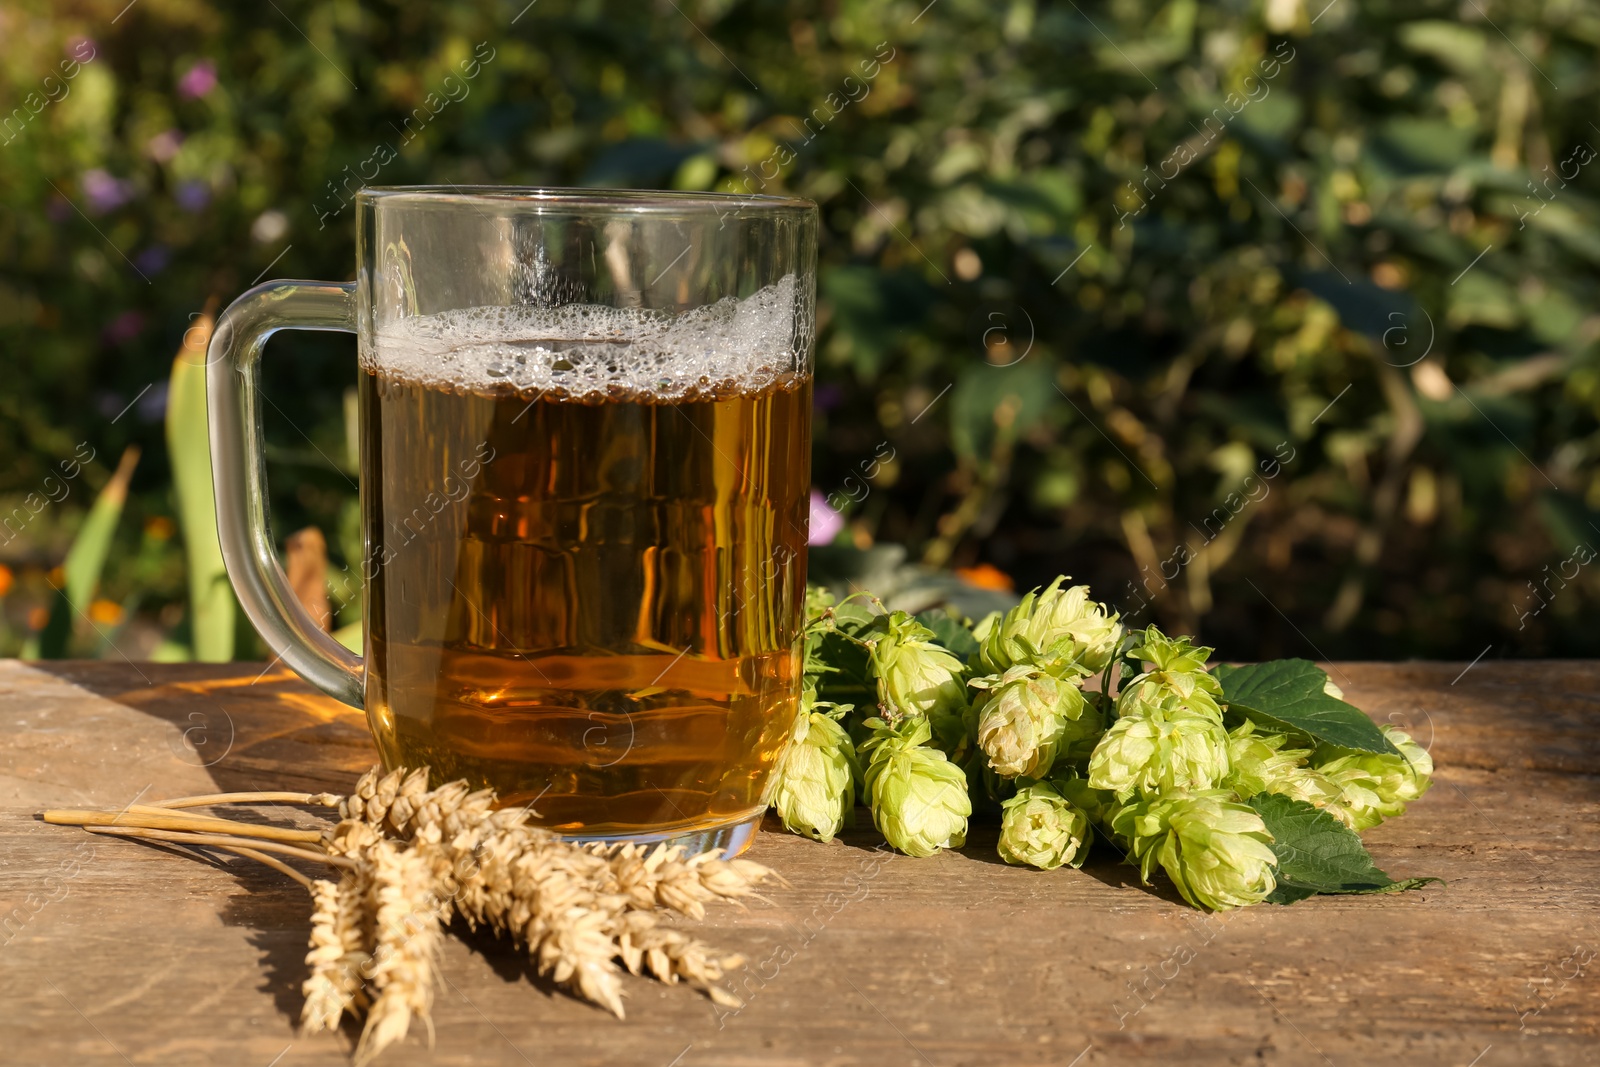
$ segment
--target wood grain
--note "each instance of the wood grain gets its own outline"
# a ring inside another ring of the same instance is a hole
[[[880,851],[869,826],[828,847],[777,832],[763,833],[751,853],[790,880],[765,906],[717,909],[700,932],[752,961],[737,982],[749,1004],[728,1014],[688,990],[631,980],[626,1023],[532,981],[518,954],[486,937],[449,940],[431,1052],[415,1037],[380,1061],[396,1065],[642,1064],[648,1067],[761,1064],[964,1065],[1241,1064],[1594,1065],[1600,1056],[1600,664],[1502,662],[1463,664],[1335,664],[1329,670],[1355,704],[1413,731],[1435,756],[1438,784],[1407,816],[1367,835],[1378,863],[1394,876],[1439,875],[1449,884],[1395,897],[1328,898],[1207,917],[1181,905],[1166,887],[1148,888],[1106,847],[1081,872],[1010,869],[993,857],[994,828],[978,826],[963,852],[920,861]],[[0,662],[0,1062],[19,1065],[346,1064],[350,1035],[295,1036],[308,914],[305,892],[284,877],[237,858],[214,863],[38,822],[43,807],[103,805],[222,789],[344,789],[374,756],[360,715],[312,692],[280,667]]]

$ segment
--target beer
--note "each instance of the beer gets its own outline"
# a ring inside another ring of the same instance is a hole
[[[431,766],[435,782],[460,778],[496,788],[506,803],[529,804],[545,826],[583,837],[669,837],[750,820],[764,807],[769,774],[791,730],[798,694],[809,473],[810,374],[785,347],[784,301],[758,295],[673,317],[612,308],[479,309],[416,317],[378,334],[362,358],[362,504],[368,541],[366,705],[386,765]]]

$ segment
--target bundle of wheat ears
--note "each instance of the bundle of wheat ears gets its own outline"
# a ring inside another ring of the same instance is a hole
[[[366,1020],[354,1057],[362,1065],[407,1034],[413,1017],[422,1021],[432,1042],[431,1007],[444,930],[456,918],[473,931],[484,926],[525,946],[540,974],[623,1017],[620,963],[635,975],[647,973],[668,984],[682,980],[723,1005],[738,1006],[739,1000],[716,983],[743,959],[724,955],[680,931],[657,923],[663,909],[700,919],[707,901],[754,897],[754,886],[775,875],[762,865],[709,852],[686,858],[683,848],[575,844],[530,824],[529,809],[497,809],[495,793],[456,782],[429,790],[427,769],[383,773],[375,767],[361,778],[350,795],[262,792],[193,796],[111,811],[57,810],[43,812],[43,820],[103,833],[228,851],[266,864],[300,882],[312,893],[313,909],[302,1024],[305,1031],[336,1030],[343,1015]],[[336,808],[341,820],[324,831],[244,822],[186,809],[267,802]],[[336,869],[339,880],[312,879],[278,857],[311,861]]]

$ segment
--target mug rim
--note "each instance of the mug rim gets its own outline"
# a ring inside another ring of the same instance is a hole
[[[808,198],[771,195],[672,190],[500,185],[415,185],[411,186],[367,186],[356,191],[356,198],[363,202],[404,201],[444,203],[486,201],[526,205],[530,207],[575,208],[604,211],[724,214],[733,209],[756,212],[815,211],[818,205]]]

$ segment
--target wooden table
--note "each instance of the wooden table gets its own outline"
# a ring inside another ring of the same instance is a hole
[[[494,940],[449,940],[435,1013],[437,1044],[430,1053],[415,1036],[379,1062],[400,1065],[640,1064],[655,1067],[719,1064],[1066,1064],[1592,1065],[1600,1061],[1600,664],[1484,662],[1464,672],[1459,664],[1340,664],[1331,671],[1350,698],[1380,719],[1406,724],[1432,749],[1438,784],[1406,817],[1367,835],[1379,864],[1394,876],[1441,875],[1448,885],[1390,897],[1322,898],[1207,917],[1138,884],[1133,871],[1104,849],[1080,872],[1007,868],[994,857],[994,829],[978,826],[966,851],[921,861],[878,851],[870,828],[829,846],[770,831],[751,851],[793,883],[747,911],[721,906],[700,932],[754,961],[739,980],[749,1004],[729,1015],[687,989],[631,979],[626,1023],[527,979],[519,956]],[[349,1035],[296,1037],[308,917],[307,895],[288,879],[244,860],[200,861],[35,820],[44,806],[119,806],[140,798],[253,788],[343,790],[374,758],[361,716],[260,665],[0,664],[0,1064],[345,1065]]]

